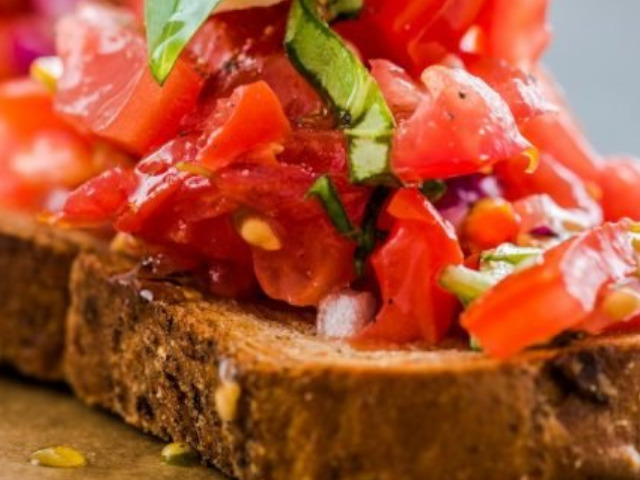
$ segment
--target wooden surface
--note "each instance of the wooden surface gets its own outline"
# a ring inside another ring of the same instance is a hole
[[[83,406],[62,389],[48,388],[18,380],[0,372],[0,480],[136,480],[140,479],[165,480],[224,480],[225,478],[212,470],[204,468],[183,468],[166,466],[161,460],[160,453],[164,444],[139,433],[106,414]],[[85,453],[88,459],[88,466],[77,470],[60,470],[31,466],[28,462],[29,455],[38,449],[55,446],[71,446]]]

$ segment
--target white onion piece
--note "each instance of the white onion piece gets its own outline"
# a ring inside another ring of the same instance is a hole
[[[284,0],[226,0],[221,2],[219,6],[216,8],[215,13],[218,13],[226,11],[247,9],[257,7],[266,7],[274,5],[283,1]]]
[[[377,303],[373,294],[366,292],[360,292],[347,289],[329,295],[322,300],[318,309],[317,324],[318,335],[326,338],[339,339],[351,338],[359,333],[370,323],[374,320],[377,308]]]

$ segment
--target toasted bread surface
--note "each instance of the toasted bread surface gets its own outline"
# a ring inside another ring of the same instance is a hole
[[[73,261],[80,250],[94,247],[94,242],[81,235],[68,233],[42,225],[28,215],[0,211],[0,364],[11,366],[23,374],[40,379],[55,381],[62,380],[62,355],[64,339],[64,328],[69,299],[69,277]]]
[[[188,441],[212,464],[242,480],[357,480],[554,479],[637,478],[640,474],[640,400],[640,338],[633,336],[593,340],[557,350],[532,352],[507,362],[496,362],[477,353],[458,351],[357,351],[346,345],[317,338],[309,321],[303,315],[267,307],[207,299],[168,282],[142,281],[131,274],[127,262],[83,254],[75,265],[72,280],[73,301],[69,323],[65,366],[69,381],[80,398],[118,414],[129,423],[167,440]]]

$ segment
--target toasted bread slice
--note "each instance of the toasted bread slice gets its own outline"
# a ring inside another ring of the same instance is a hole
[[[192,292],[169,283],[141,281],[129,272],[126,262],[83,254],[75,265],[72,280],[73,300],[69,323],[65,370],[77,395],[90,404],[99,405],[123,417],[129,423],[167,440],[188,441],[210,462],[228,474],[244,480],[394,480],[639,478],[640,472],[640,400],[640,337],[634,336],[593,340],[557,350],[531,352],[509,362],[496,362],[477,353],[458,351],[356,351],[346,345],[317,338],[309,321],[295,313],[229,301],[204,300]]]
[[[61,231],[39,224],[30,216],[0,211],[0,271],[2,275],[0,282],[0,364],[11,366],[23,374],[44,380],[58,381],[62,379],[62,356],[64,337],[64,327],[69,300],[68,282],[72,264],[79,251],[97,246],[95,242],[84,236]]]

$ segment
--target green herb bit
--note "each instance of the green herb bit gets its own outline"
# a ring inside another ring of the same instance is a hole
[[[493,250],[485,252],[481,255],[481,262],[505,262],[514,265],[519,265],[524,262],[537,260],[543,254],[542,249],[530,247],[521,247],[506,243]]]
[[[145,20],[151,72],[159,84],[164,84],[174,67],[183,50],[199,29],[205,22],[222,0],[145,0]]]
[[[334,108],[341,125],[346,132],[349,145],[349,163],[351,178],[353,182],[386,183],[398,183],[391,173],[390,158],[395,121],[378,85],[367,69],[337,34],[333,32],[327,23],[321,19],[316,3],[312,0],[294,0],[290,12],[285,40],[285,47],[289,57],[298,70],[312,83]]]
[[[444,181],[438,180],[431,180],[424,183],[423,184],[420,189],[421,192],[430,202],[434,203],[438,201],[443,198],[447,191],[447,187]]]
[[[320,202],[322,206],[327,213],[331,221],[339,233],[351,239],[356,239],[359,233],[350,220],[340,199],[334,184],[328,175],[323,175],[317,179],[307,193],[307,197],[312,196],[316,197]]]
[[[39,450],[31,454],[29,460],[32,465],[53,468],[78,468],[83,467],[88,463],[84,455],[76,449],[70,447],[58,446]]]
[[[164,447],[161,453],[162,458],[165,464],[178,467],[192,467],[200,464],[200,457],[187,443],[171,443]]]
[[[329,20],[334,20],[338,18],[349,18],[356,17],[362,9],[364,5],[364,0],[328,0],[325,7]]]
[[[448,266],[442,273],[440,280],[440,285],[445,289],[457,296],[464,305],[468,305],[493,287],[498,282],[491,276],[485,273],[476,271],[463,266]]]
[[[378,187],[373,193],[367,205],[362,223],[360,229],[361,233],[358,240],[358,246],[355,253],[355,258],[356,272],[358,276],[363,276],[367,259],[376,247],[377,242],[380,238],[382,233],[377,229],[378,218],[384,204],[389,195],[389,189],[382,187]]]

